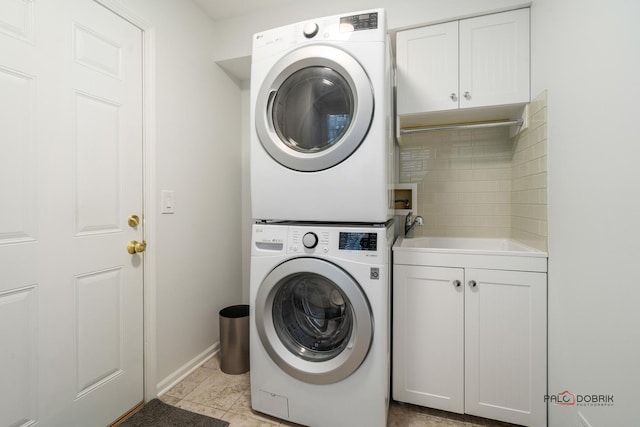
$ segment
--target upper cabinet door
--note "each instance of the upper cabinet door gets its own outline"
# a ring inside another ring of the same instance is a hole
[[[509,104],[528,103],[530,99],[529,9],[521,9],[507,12],[477,17],[459,21],[460,41],[460,108],[467,108]]]
[[[458,109],[458,21],[441,24],[398,32],[396,41],[397,51],[397,114]]]

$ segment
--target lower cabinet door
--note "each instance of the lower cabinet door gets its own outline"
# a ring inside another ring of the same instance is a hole
[[[393,315],[393,400],[460,413],[464,412],[464,292],[463,286],[464,269],[403,265],[394,265]]]
[[[547,277],[545,273],[471,269],[466,269],[465,300],[465,413],[528,426],[546,426],[546,406],[544,402],[546,391],[546,319]]]

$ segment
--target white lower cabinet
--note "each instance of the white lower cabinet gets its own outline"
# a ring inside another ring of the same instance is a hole
[[[393,323],[393,399],[400,401],[460,413],[464,413],[464,292],[462,284],[464,280],[464,269],[405,265],[396,265],[394,271]]]
[[[529,426],[546,426],[546,371],[547,281],[545,272],[535,272],[395,264],[394,268],[393,335],[393,399],[400,401],[460,413],[464,413]]]

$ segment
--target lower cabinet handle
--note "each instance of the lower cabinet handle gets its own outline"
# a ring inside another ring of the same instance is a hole
[[[477,285],[476,281],[474,280],[470,280],[469,279],[468,284],[471,288],[475,288]]]
[[[454,279],[453,284],[456,288],[459,288],[461,285],[461,281],[459,280],[455,280]]]

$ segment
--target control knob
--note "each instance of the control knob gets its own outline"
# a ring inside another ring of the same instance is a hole
[[[311,22],[306,24],[303,28],[303,33],[306,38],[312,38],[317,34],[319,30],[319,26],[315,23]]]
[[[316,247],[318,243],[318,237],[315,233],[311,232],[307,232],[309,233],[305,233],[303,237],[302,242],[305,248],[311,249]]]

